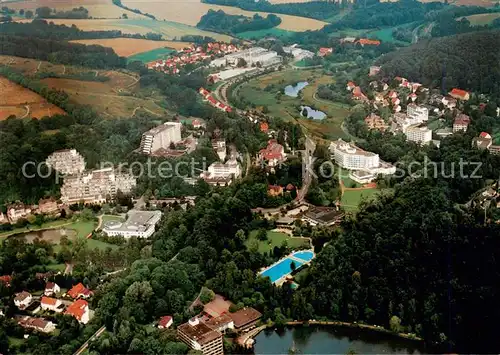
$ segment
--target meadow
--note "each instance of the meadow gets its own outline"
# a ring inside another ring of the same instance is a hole
[[[496,19],[500,18],[500,12],[498,13],[491,13],[479,14],[467,16],[466,17],[472,25],[477,26],[481,25],[482,26],[489,24],[495,20]],[[461,19],[456,19],[458,20],[462,19],[460,18]]]
[[[242,32],[238,33],[238,37],[249,40],[254,39],[258,39],[267,37],[286,38],[292,35],[294,32],[281,29],[277,28],[270,28],[272,29],[267,29],[251,31]]]
[[[247,247],[256,242],[258,243],[258,251],[261,253],[269,253],[276,247],[281,247],[285,240],[289,248],[296,249],[304,247],[308,249],[309,245],[307,239],[297,238],[293,238],[285,233],[273,231],[267,231],[267,241],[262,241],[258,240],[257,237],[258,231],[256,230],[251,231],[247,240],[245,243]]]
[[[374,198],[383,190],[381,190],[375,188],[373,189],[346,190],[343,193],[341,200],[341,206],[347,211],[357,211],[359,204],[362,200],[369,200]]]
[[[113,38],[111,39],[100,39],[78,40],[71,41],[71,42],[89,45],[99,45],[104,47],[108,47],[113,49],[117,55],[125,57],[131,57],[139,54],[161,49],[167,49],[171,51],[182,49],[191,45],[187,42],[165,41],[156,41],[143,39],[127,38]]]
[[[121,0],[126,7],[138,9],[145,13],[151,13],[158,19],[176,22],[192,26],[196,26],[202,16],[206,14],[209,9],[218,10],[223,10],[225,13],[233,15],[241,15],[251,17],[256,13],[264,17],[269,13],[261,12],[252,12],[243,10],[235,7],[214,5],[201,3],[199,0],[182,1],[174,0],[164,0],[160,2],[157,1],[153,2],[149,0]],[[283,20],[277,28],[292,31],[299,31],[316,30],[321,28],[328,23],[318,20],[302,17],[277,14]]]
[[[160,59],[164,59],[173,53],[177,52],[176,51],[169,48],[158,48],[149,51],[136,54],[132,56],[128,57],[128,62],[136,61],[140,61],[141,62],[146,63]]]

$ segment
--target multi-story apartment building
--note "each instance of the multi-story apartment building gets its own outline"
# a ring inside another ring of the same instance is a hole
[[[221,332],[208,326],[205,322],[201,322],[196,316],[187,322],[181,325],[177,329],[177,334],[179,339],[185,343],[192,349],[201,351],[203,355],[223,355],[223,337]]]
[[[80,174],[68,176],[64,178],[64,182],[61,188],[61,201],[68,204],[77,203],[81,201],[85,203],[103,203],[109,198],[113,198],[119,190],[124,193],[130,193],[132,188],[136,186],[136,180],[132,175],[117,172],[111,167],[98,170],[87,171]]]
[[[82,155],[74,149],[67,149],[53,152],[46,160],[46,164],[51,168],[62,174],[75,174],[83,172],[85,168],[85,161]]]
[[[405,134],[407,138],[407,140],[416,142],[420,144],[426,144],[432,141],[432,132],[429,128],[425,127],[413,126],[409,126],[411,127],[407,128]]]
[[[341,139],[339,139],[331,143],[329,148],[335,161],[340,167],[351,170],[359,170],[377,168],[380,162],[379,155],[374,153],[365,151],[355,146],[354,144],[345,142]]]
[[[409,120],[411,120],[411,124],[416,124],[428,121],[429,112],[427,108],[425,107],[414,104],[408,104],[407,107],[407,115]]]
[[[164,124],[154,128],[144,133],[143,133],[140,146],[140,151],[144,154],[151,154],[160,149],[169,149],[171,143],[179,143],[182,139],[181,134],[181,130],[182,124],[179,122],[166,122]]]

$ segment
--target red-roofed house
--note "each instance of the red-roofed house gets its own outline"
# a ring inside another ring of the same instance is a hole
[[[192,124],[193,128],[198,129],[202,127],[202,124],[200,120],[196,119],[192,121]]]
[[[43,310],[48,310],[59,313],[63,311],[64,307],[61,300],[49,297],[43,296],[42,296],[40,304],[41,304],[42,311]]]
[[[172,325],[173,321],[172,317],[170,316],[163,316],[158,322],[158,328],[161,329],[166,329],[170,327]]]
[[[479,136],[482,138],[487,139],[492,139],[491,135],[489,133],[485,132],[481,132]]]
[[[321,47],[318,52],[318,56],[319,56],[323,57],[328,55],[332,53],[333,53],[333,48]]]
[[[373,40],[362,38],[357,41],[357,43],[364,47],[366,45],[373,45],[377,46],[381,44],[382,43],[378,40]]]
[[[78,284],[72,287],[68,292],[68,293],[73,299],[82,298],[89,298],[92,294],[92,292],[81,283],[78,283]]]
[[[278,185],[269,185],[268,188],[268,195],[274,197],[279,196],[283,194],[283,187]]]
[[[394,106],[396,106],[400,104],[400,99],[396,97],[397,98],[392,98],[391,101]]]
[[[357,86],[353,89],[352,94],[352,98],[355,100],[359,100],[363,101],[367,100],[367,98],[361,90],[362,89],[358,86]]]
[[[464,114],[459,114],[455,119],[453,125],[453,132],[457,132],[461,131],[466,132],[470,123],[470,117]]]
[[[67,309],[65,313],[65,314],[70,315],[77,319],[80,323],[87,324],[90,319],[90,313],[88,303],[87,301],[80,299],[72,303]]]
[[[278,144],[276,140],[269,140],[268,145],[266,148],[260,150],[258,156],[258,161],[262,163],[264,160],[268,166],[273,167],[277,165],[282,161],[286,160],[286,156],[284,152],[284,149],[282,145]]]
[[[2,282],[6,287],[10,287],[12,279],[12,276],[8,275],[2,275],[4,276],[0,276],[0,282]]]
[[[410,94],[407,98],[408,99],[410,99],[413,103],[417,98],[417,96],[414,92]]]
[[[261,123],[260,124],[260,128],[261,132],[262,132],[266,133],[269,129],[269,126],[267,122],[263,122]]]
[[[210,95],[210,92],[202,87],[199,90],[199,92],[203,97],[208,98],[206,97]]]
[[[469,92],[457,88],[453,88],[449,95],[454,98],[457,99],[465,101],[469,100],[470,96]]]
[[[391,91],[388,93],[388,97],[392,99],[395,98],[399,97],[398,96],[397,92],[393,91]]]
[[[352,91],[356,86],[354,82],[350,81],[347,84],[346,90],[347,89],[348,91]]]
[[[46,287],[45,285],[44,295],[46,296],[50,296],[56,294],[60,292],[60,288],[56,283],[52,282],[47,282]]]

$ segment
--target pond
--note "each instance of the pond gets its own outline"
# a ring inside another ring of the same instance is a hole
[[[254,350],[255,354],[289,354],[294,347],[296,354],[346,354],[350,351],[354,351],[357,354],[421,354],[424,350],[420,347],[421,343],[396,337],[388,334],[348,328],[329,326],[314,326],[301,326],[291,327],[278,331],[268,329],[260,333],[255,339],[255,343]]]
[[[308,106],[300,106],[300,112],[301,116],[314,119],[317,120],[323,120],[327,116],[324,112],[317,110],[315,110]],[[307,116],[303,114],[304,108],[307,112]]]
[[[8,238],[25,238],[28,243],[33,242],[35,238],[46,241],[52,243],[59,243],[62,236],[65,235],[71,240],[77,236],[77,231],[72,229],[60,228],[54,229],[49,229],[34,231],[25,232],[12,235]]]
[[[292,97],[297,97],[299,92],[308,85],[308,82],[299,82],[295,85],[289,85],[285,87],[284,91],[285,95]]]

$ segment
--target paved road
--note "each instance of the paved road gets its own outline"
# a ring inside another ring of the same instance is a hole
[[[90,341],[91,341],[97,338],[106,330],[105,326],[103,326],[98,330],[72,355],[80,355],[84,352],[85,352],[89,345]]]

